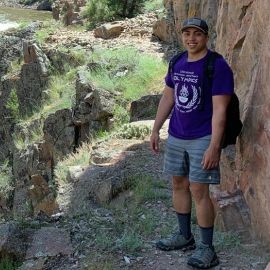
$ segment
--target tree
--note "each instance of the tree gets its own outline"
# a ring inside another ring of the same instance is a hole
[[[144,3],[147,0],[107,0],[108,7],[112,9],[117,17],[129,17],[129,18],[134,16],[140,12],[142,8]]]

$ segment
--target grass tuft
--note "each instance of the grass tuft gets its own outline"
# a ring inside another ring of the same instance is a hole
[[[8,159],[0,165],[0,197],[2,197],[7,200],[11,195],[14,189],[14,181],[12,173],[12,169],[9,165]]]
[[[62,25],[59,21],[56,21],[52,19],[53,20],[46,21],[43,23],[43,27],[35,33],[35,38],[38,44],[40,45],[44,44],[51,34],[55,33]]]
[[[127,230],[122,234],[121,238],[117,239],[116,244],[116,248],[117,248],[129,253],[134,253],[140,250],[143,246],[143,240],[137,232],[131,230]]]
[[[68,170],[70,166],[85,166],[89,165],[91,147],[90,145],[85,143],[82,146],[78,148],[76,152],[71,154],[68,156],[63,160],[57,163],[56,167],[55,168],[55,174],[56,182],[65,182],[67,177]]]

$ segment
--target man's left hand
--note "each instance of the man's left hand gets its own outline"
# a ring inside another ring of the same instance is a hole
[[[203,169],[208,170],[218,167],[219,162],[220,160],[220,156],[221,150],[222,149],[209,146],[207,150],[205,151],[201,164],[203,168]]]

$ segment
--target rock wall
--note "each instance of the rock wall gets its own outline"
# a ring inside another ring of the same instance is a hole
[[[236,91],[240,98],[242,117],[244,124],[243,131],[237,147],[235,162],[230,164],[224,164],[234,172],[234,181],[226,177],[224,179],[223,189],[237,189],[242,192],[250,210],[251,226],[255,233],[268,242],[270,242],[270,193],[269,178],[270,180],[269,165],[270,158],[269,151],[270,128],[269,119],[270,109],[269,104],[270,94],[270,84],[269,71],[270,57],[269,52],[270,36],[268,31],[270,28],[268,24],[270,19],[270,15],[268,11],[270,7],[270,2],[266,0],[232,0],[222,0],[220,4],[218,12],[216,50],[226,55],[235,73],[235,83]]]
[[[229,146],[222,154],[222,178],[221,192],[215,192],[214,197],[219,217],[218,224],[222,223],[223,229],[241,229],[251,227],[251,231],[265,241],[270,242],[270,187],[269,183],[270,175],[270,157],[269,153],[270,143],[270,124],[269,120],[270,112],[269,100],[270,96],[270,84],[269,69],[270,61],[269,46],[270,42],[269,25],[270,15],[269,11],[270,2],[266,0],[221,0],[217,1],[177,0],[164,1],[173,30],[168,36],[169,43],[176,36],[179,42],[179,28],[183,19],[190,16],[201,16],[209,21],[211,32],[211,46],[215,45],[216,50],[224,55],[232,67],[235,75],[235,89],[240,99],[241,113],[244,127],[236,148]],[[230,219],[229,226],[226,220]],[[231,208],[230,214],[227,212]]]

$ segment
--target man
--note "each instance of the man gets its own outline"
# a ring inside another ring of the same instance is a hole
[[[168,71],[165,80],[166,85],[158,109],[150,140],[151,148],[155,153],[159,153],[159,131],[172,110],[168,132],[169,136],[167,142],[164,160],[164,171],[172,175],[173,197],[173,204],[179,221],[179,231],[168,238],[159,241],[155,244],[159,249],[166,250],[181,249],[186,250],[195,248],[195,241],[191,232],[191,214],[192,196],[195,203],[197,222],[200,229],[201,240],[187,263],[192,266],[203,269],[217,265],[219,262],[212,243],[214,219],[214,209],[209,194],[209,184],[220,184],[219,165],[222,141],[226,120],[226,110],[233,93],[233,73],[223,57],[218,57],[214,63],[214,72],[212,82],[205,83],[206,78],[205,69],[206,62],[211,52],[207,47],[208,37],[208,24],[200,18],[191,18],[184,21],[182,28],[182,41],[186,51]]]

